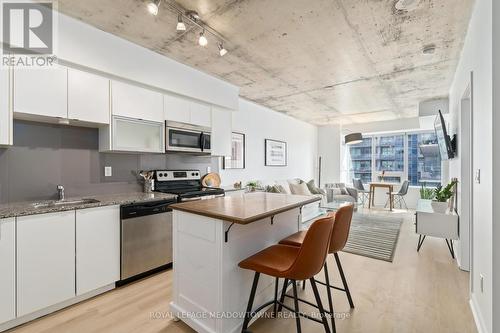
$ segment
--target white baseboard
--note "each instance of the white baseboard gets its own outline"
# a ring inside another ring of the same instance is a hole
[[[480,311],[479,311],[477,303],[475,298],[472,294],[469,302],[471,309],[478,333],[488,333],[484,320]]]

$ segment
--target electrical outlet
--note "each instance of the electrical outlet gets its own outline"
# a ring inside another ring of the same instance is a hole
[[[480,184],[481,172],[480,168],[479,170],[478,168],[475,173],[475,182],[479,184]]]
[[[484,277],[481,273],[480,275],[480,289],[481,293],[484,293]]]
[[[106,177],[111,177],[112,175],[112,167],[110,166],[105,166],[104,171],[105,178]]]
[[[211,173],[211,168],[209,165],[206,169],[207,174],[210,173]]]

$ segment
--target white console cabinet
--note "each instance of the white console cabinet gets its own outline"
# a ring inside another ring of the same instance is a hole
[[[416,214],[415,212],[416,220],[415,224],[416,228],[416,233],[419,234],[419,239],[417,247],[417,251],[419,251],[424,241],[427,236],[441,238],[445,239],[447,245],[453,259],[454,257],[453,240],[459,240],[459,215],[454,211],[448,211],[444,213],[437,213],[432,209],[431,200],[419,199],[417,205]]]

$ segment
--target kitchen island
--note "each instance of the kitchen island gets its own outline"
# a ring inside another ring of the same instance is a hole
[[[317,197],[266,193],[250,193],[244,195],[181,203],[172,205],[173,213],[173,246],[174,276],[171,309],[174,315],[198,332],[240,332],[253,278],[253,272],[240,269],[238,263],[249,256],[277,242],[283,238],[299,230],[301,218],[301,207],[321,199]],[[254,304],[260,304],[274,298],[274,278],[262,275]]]

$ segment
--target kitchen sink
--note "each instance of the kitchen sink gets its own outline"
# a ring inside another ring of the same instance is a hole
[[[76,200],[57,200],[31,204],[35,208],[43,209],[44,208],[59,207],[74,206],[87,204],[98,203],[101,201],[94,199],[80,199]]]

